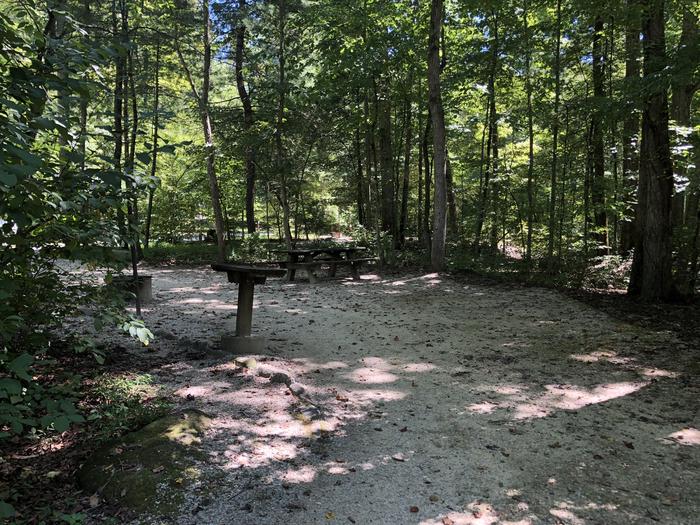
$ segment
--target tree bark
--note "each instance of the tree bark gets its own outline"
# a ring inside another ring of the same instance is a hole
[[[553,257],[556,216],[556,203],[558,168],[558,150],[559,128],[559,111],[561,92],[561,0],[557,0],[556,11],[556,38],[554,61],[555,91],[555,95],[553,111],[552,134],[552,157],[550,183],[549,208],[548,213],[548,235],[547,258],[550,263]],[[532,137],[532,132],[530,129],[530,137]]]
[[[160,89],[160,40],[158,39],[156,43],[156,56],[155,71],[154,94],[153,121],[152,146],[152,153],[149,188],[146,217],[144,241],[144,247],[148,248],[150,243],[151,233],[153,202],[155,189],[154,185],[156,180],[159,132],[159,111]]]
[[[412,106],[410,98],[411,94],[409,90],[407,97],[405,112],[405,140],[403,164],[403,170],[402,193],[399,232],[399,246],[403,247],[405,243],[406,232],[408,217],[408,204],[409,192],[411,152],[413,139],[412,122]],[[409,87],[412,82],[412,78],[409,78]]]
[[[287,164],[283,144],[283,132],[286,101],[286,25],[287,11],[286,0],[281,0],[278,9],[278,62],[279,66],[278,89],[278,103],[275,136],[276,160],[276,166],[280,180],[280,203],[282,207],[285,242],[288,249],[293,248],[293,240],[290,225],[290,209],[287,185],[288,181]]]
[[[591,202],[594,218],[594,238],[596,242],[596,254],[601,255],[608,253],[607,222],[607,216],[605,208],[605,170],[603,112],[600,106],[605,98],[604,84],[605,72],[605,65],[603,52],[604,24],[602,16],[598,15],[595,19],[594,26],[592,57],[593,96],[597,107],[593,109],[592,126],[592,141],[593,169],[591,183]]]
[[[254,114],[250,97],[245,84],[243,68],[246,30],[243,21],[244,11],[246,7],[246,0],[240,0],[240,19],[236,31],[235,66],[236,83],[237,89],[243,108],[243,125],[245,145],[244,144],[246,192],[245,208],[246,212],[246,224],[248,233],[256,232],[255,209],[255,184],[256,180],[255,149],[252,143],[251,133],[254,120]]]
[[[499,46],[498,23],[497,15],[493,13],[493,40],[491,44],[491,64],[488,82],[488,107],[487,116],[488,134],[486,148],[486,157],[482,184],[477,214],[474,247],[475,253],[480,253],[483,228],[489,208],[489,197],[491,193],[491,179],[497,173],[498,141],[498,115],[496,109],[496,97],[495,82],[498,66],[498,50]]]
[[[523,12],[523,21],[525,32],[525,76],[527,103],[528,133],[528,159],[527,182],[527,197],[528,201],[527,220],[526,261],[529,267],[531,262],[532,252],[532,243],[534,215],[534,139],[532,94],[531,61],[530,30],[528,21],[529,9],[529,2],[525,1]],[[556,174],[556,138],[553,138],[553,173]],[[558,81],[555,90],[555,122],[558,103]],[[557,35],[557,54],[554,62],[558,62],[558,58],[559,37]],[[558,74],[558,63],[554,66]],[[560,10],[559,5],[560,0],[558,0],[558,14]],[[554,181],[551,186],[554,187]],[[552,238],[550,231],[550,238]]]
[[[379,99],[378,107],[379,119],[378,123],[379,155],[381,178],[381,214],[382,224],[381,228],[383,232],[387,232],[391,235],[395,237],[396,229],[394,195],[394,180],[392,135],[391,122],[391,107],[387,93]]]
[[[435,191],[431,253],[431,266],[436,272],[445,269],[446,209],[446,138],[444,114],[441,95],[440,75],[441,71],[440,54],[440,41],[443,19],[443,0],[432,0],[430,33],[428,43],[428,71],[429,105],[431,114],[433,131],[434,158],[433,162],[434,168]]]
[[[642,130],[637,218],[637,234],[629,292],[647,301],[669,300],[673,292],[671,269],[671,203],[673,191],[673,170],[670,152],[670,140],[668,128],[668,98],[666,88],[657,82],[656,78],[667,66],[665,47],[664,0],[645,0],[640,3],[643,7],[643,37],[642,46],[644,58],[643,75],[646,86],[642,120]]]
[[[627,255],[634,247],[634,198],[637,188],[639,164],[639,109],[635,99],[630,93],[637,88],[640,76],[640,62],[641,46],[639,37],[641,26],[638,0],[627,0],[626,15],[625,46],[625,83],[628,101],[626,115],[623,123],[622,138],[622,165],[623,177],[621,197],[624,208],[624,217],[620,229],[620,252]]]

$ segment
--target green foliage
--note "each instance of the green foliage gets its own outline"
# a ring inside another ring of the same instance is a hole
[[[101,86],[100,68],[110,57],[110,50],[87,42],[81,29],[69,13],[38,8],[2,1],[0,15],[0,164],[0,368],[0,437],[28,432],[64,432],[72,424],[84,421],[75,406],[75,394],[64,385],[47,382],[45,376],[56,342],[62,339],[76,352],[100,360],[100,354],[90,343],[66,334],[65,319],[94,308],[96,326],[126,322],[122,301],[108,290],[73,272],[75,265],[90,262],[109,267],[119,264],[111,250],[123,240],[114,213],[130,195],[120,189],[120,179],[131,181],[129,187],[136,187],[136,174],[115,172],[109,159],[95,153],[89,159],[72,127],[75,116],[68,108]],[[144,340],[149,336],[139,325],[133,334]]]
[[[270,253],[268,247],[268,243],[267,239],[263,239],[258,232],[247,236],[233,247],[230,258],[232,261],[248,263],[254,263],[268,261],[270,260]]]
[[[100,441],[105,441],[129,431],[140,428],[166,414],[171,408],[170,404],[162,397],[159,389],[154,383],[152,376],[145,374],[135,374],[119,376],[105,374],[97,377],[91,381],[91,386],[86,393],[86,397],[92,406],[87,415],[87,419],[92,422],[96,433],[96,438]]]
[[[144,250],[144,258],[149,264],[156,265],[160,264],[189,266],[210,264],[216,260],[216,245],[213,244],[201,243],[174,244],[162,242],[148,248]]]

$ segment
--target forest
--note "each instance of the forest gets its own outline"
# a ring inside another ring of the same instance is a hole
[[[700,4],[694,0],[0,0],[0,518],[11,523],[365,523],[477,524],[692,523],[700,502],[700,367],[700,308]],[[148,459],[127,457],[140,433],[171,417],[187,440],[153,450]],[[121,462],[140,465],[116,473],[111,461],[92,456],[116,443]],[[224,336],[232,319],[248,351],[230,353]],[[583,449],[611,462],[591,475]],[[117,479],[134,469],[146,472],[153,487],[140,478]],[[465,488],[455,472],[481,480]],[[587,434],[601,422],[609,436]],[[432,429],[449,437],[436,444]],[[376,500],[376,513],[360,508]],[[547,459],[533,455],[544,445]]]

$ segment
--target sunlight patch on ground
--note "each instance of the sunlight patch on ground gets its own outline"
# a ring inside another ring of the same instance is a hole
[[[507,520],[500,520],[499,515],[490,504],[476,501],[466,506],[464,511],[451,512],[445,515],[441,515],[436,518],[421,521],[419,525],[530,525],[534,522],[529,518],[524,518],[517,521]]]
[[[670,434],[663,439],[665,440],[677,444],[689,446],[696,446],[700,445],[700,430],[690,427]]]
[[[679,377],[679,373],[652,367],[646,367],[638,364],[634,358],[619,356],[615,351],[597,351],[586,354],[571,354],[570,358],[580,362],[587,363],[605,362],[618,365],[627,370],[633,371],[647,377],[658,377],[675,378]]]
[[[577,410],[589,405],[597,404],[628,395],[641,389],[649,384],[648,382],[620,382],[603,384],[590,388],[567,384],[544,385],[545,391],[540,393],[528,392],[528,386],[511,384],[503,385],[485,385],[476,389],[484,393],[491,392],[501,394],[505,398],[493,401],[486,400],[472,404],[466,407],[469,412],[476,414],[490,414],[499,409],[509,409],[513,411],[512,418],[517,420],[546,417],[558,410],[565,410],[570,411]]]
[[[344,377],[358,383],[379,384],[391,383],[397,381],[399,377],[389,372],[372,368],[362,367],[344,375]]]
[[[589,405],[597,404],[628,395],[639,390],[649,383],[620,382],[599,385],[592,388],[578,387],[574,385],[545,385],[546,392],[530,400],[516,405],[513,419],[526,419],[548,416],[556,410],[577,410]]]

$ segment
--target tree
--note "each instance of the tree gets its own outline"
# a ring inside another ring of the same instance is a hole
[[[669,300],[673,292],[671,269],[671,202],[673,191],[673,170],[670,152],[670,140],[668,128],[668,101],[666,84],[659,79],[659,74],[667,67],[664,10],[664,0],[644,0],[640,2],[642,13],[644,99],[642,123],[639,182],[635,249],[629,291],[630,295],[637,295],[646,301]]]
[[[429,107],[432,120],[434,155],[433,160],[433,167],[435,191],[431,254],[431,265],[434,270],[439,271],[443,270],[445,265],[446,209],[447,200],[446,163],[446,137],[444,112],[442,103],[440,79],[441,66],[440,57],[440,38],[442,30],[443,16],[443,0],[432,0],[431,6],[430,29],[428,44],[428,75]]]
[[[197,104],[204,136],[206,161],[210,196],[215,219],[215,226],[217,241],[217,263],[226,261],[225,228],[221,202],[221,194],[218,181],[216,176],[214,136],[209,104],[212,53],[211,46],[211,24],[209,8],[209,0],[202,0],[202,18],[203,30],[202,34],[203,52],[202,77],[201,93],[197,88],[192,74],[181,50],[177,44],[177,53],[188,80],[192,94]]]

